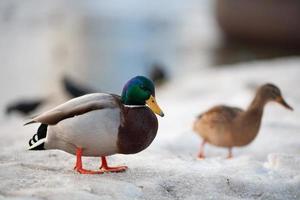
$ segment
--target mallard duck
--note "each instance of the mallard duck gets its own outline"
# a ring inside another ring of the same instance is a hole
[[[110,167],[107,165],[106,156],[117,154],[132,154],[137,153],[145,149],[151,144],[155,137],[158,129],[158,122],[154,112],[162,117],[165,115],[155,101],[155,89],[152,81],[145,77],[141,76],[137,76],[128,81],[123,89],[122,96],[112,94],[98,93],[88,94],[71,100],[35,117],[25,125],[33,123],[41,123],[36,134],[29,140],[30,150],[39,150],[58,149],[77,156],[76,164],[74,169],[83,174],[100,174],[106,172],[119,172],[127,170],[127,166]],[[83,169],[81,156],[101,157],[102,164],[99,170],[95,171]]]
[[[291,106],[289,106],[283,98],[281,92],[279,88],[273,84],[265,84],[259,87],[253,100],[245,111],[239,108],[226,106],[224,105],[216,106],[203,113],[199,115],[194,123],[194,131],[201,136],[203,140],[200,147],[200,151],[198,155],[199,158],[204,158],[204,147],[206,142],[216,146],[227,147],[229,150],[228,158],[232,158],[232,147],[239,147],[244,146],[248,144],[254,140],[257,135],[259,131],[263,114],[263,110],[265,105],[269,102],[273,101],[277,102],[283,106],[288,109],[293,110]]]

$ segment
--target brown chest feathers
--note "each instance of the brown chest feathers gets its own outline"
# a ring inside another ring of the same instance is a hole
[[[142,107],[123,107],[121,115],[123,119],[121,124],[119,128],[118,138],[118,142],[117,142],[119,153],[124,154],[132,154],[137,153],[147,148],[151,144],[155,137],[157,133],[158,127],[158,122],[156,116],[148,107],[144,106]]]

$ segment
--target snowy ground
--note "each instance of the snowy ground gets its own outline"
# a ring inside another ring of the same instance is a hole
[[[173,80],[170,84],[159,90],[157,95],[158,101],[166,114],[165,118],[160,118],[160,127],[158,135],[153,144],[145,151],[135,155],[117,155],[110,157],[109,162],[113,164],[125,164],[129,166],[129,170],[124,173],[97,175],[80,175],[72,170],[75,159],[72,155],[59,151],[30,152],[25,150],[28,140],[35,131],[35,126],[22,127],[24,120],[16,116],[1,119],[0,144],[0,199],[93,199],[198,199],[300,199],[300,126],[299,122],[300,114],[300,92],[298,88],[300,84],[300,58],[293,58],[272,61],[244,64],[240,67],[234,66],[220,69],[212,68],[205,68],[192,75]],[[193,120],[198,113],[207,109],[212,105],[223,103],[244,107],[248,105],[257,86],[266,82],[273,82],[280,87],[287,101],[294,107],[295,111],[291,112],[276,104],[270,104],[266,108],[260,133],[253,143],[243,148],[235,148],[233,152],[235,157],[229,160],[225,159],[227,153],[225,149],[207,146],[206,151],[208,158],[204,160],[197,160],[196,156],[200,140],[191,130]],[[85,168],[96,169],[99,164],[99,158],[84,158]]]

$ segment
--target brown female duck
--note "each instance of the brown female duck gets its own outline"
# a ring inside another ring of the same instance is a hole
[[[207,142],[211,144],[217,146],[230,148],[229,149],[228,159],[232,157],[232,147],[238,146],[236,147],[244,146],[248,144],[254,140],[257,135],[259,131],[263,114],[263,110],[265,105],[269,102],[274,101],[279,103],[288,109],[293,110],[286,102],[282,97],[280,89],[276,86],[272,84],[263,84],[257,91],[255,97],[249,106],[245,111],[239,108],[226,106],[224,105],[216,106],[212,108],[206,112],[198,116],[198,117],[194,123],[194,131],[200,135],[203,139],[198,157],[200,158],[204,158],[204,146]]]

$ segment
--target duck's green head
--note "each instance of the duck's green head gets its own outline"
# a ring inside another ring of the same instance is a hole
[[[155,88],[153,82],[147,78],[143,76],[136,76],[128,81],[124,87],[123,90],[121,98],[122,103],[126,105],[143,105],[147,104],[152,111],[157,114],[163,117],[165,115],[164,114],[156,102],[155,97]]]

